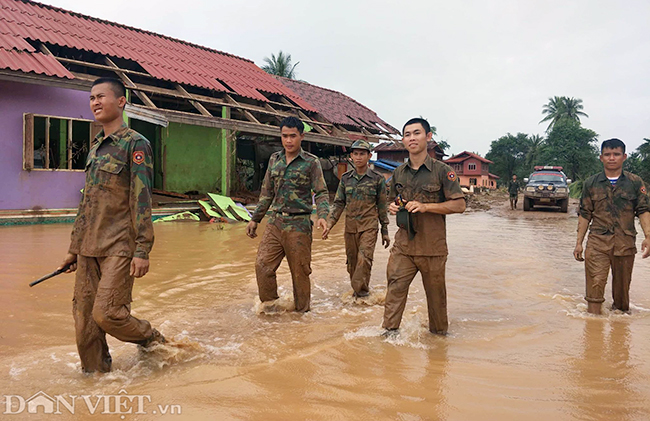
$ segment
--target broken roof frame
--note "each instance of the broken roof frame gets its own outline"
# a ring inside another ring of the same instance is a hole
[[[144,115],[154,112],[173,122],[184,123],[271,136],[279,137],[279,123],[286,116],[295,116],[308,124],[315,130],[304,134],[306,141],[345,146],[350,146],[353,141],[361,137],[373,142],[384,140],[394,141],[392,127],[383,130],[376,124],[371,124],[355,117],[354,121],[359,123],[359,127],[332,123],[316,111],[303,108],[282,93],[268,93],[258,89],[264,100],[246,97],[237,93],[220,79],[215,79],[226,91],[190,85],[160,78],[150,74],[139,62],[122,57],[116,57],[95,51],[75,48],[68,45],[62,45],[14,34],[23,41],[23,53],[41,55],[49,60],[53,59],[62,66],[61,71],[70,74],[58,74],[51,76],[0,68],[0,79],[45,84],[77,89],[89,89],[93,81],[102,76],[118,77],[133,94],[129,99],[131,109]],[[146,32],[125,26],[26,0],[17,0],[21,3],[75,15],[82,18],[118,26],[131,30]],[[190,44],[161,35],[150,33],[179,43]],[[305,102],[303,98],[298,97],[300,101]]]

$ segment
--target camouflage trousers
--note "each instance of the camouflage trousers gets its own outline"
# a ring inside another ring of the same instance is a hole
[[[280,230],[275,224],[268,224],[264,232],[258,250],[255,268],[260,300],[264,302],[278,299],[276,271],[286,255],[292,278],[295,310],[299,312],[309,311],[311,286],[309,277],[311,273],[311,254],[312,234],[299,231]]]
[[[635,256],[634,255],[620,256],[614,256],[612,251],[608,252],[599,251],[590,245],[588,240],[585,252],[586,302],[601,303],[605,301],[604,297],[604,293],[610,269],[612,273],[612,286],[613,308],[625,311],[629,311],[629,292]]]
[[[371,229],[365,231],[354,233],[345,232],[344,236],[345,242],[347,262],[347,270],[350,276],[351,281],[351,285],[355,293],[363,295],[369,292],[369,285],[373,259],[377,238],[378,229]]]
[[[445,275],[447,256],[410,256],[401,253],[392,247],[387,267],[387,279],[388,283],[385,304],[383,327],[389,329],[399,328],[407,300],[409,287],[416,274],[420,271],[426,296],[428,309],[429,329],[432,333],[445,334],[448,328]]]
[[[106,333],[124,342],[140,343],[152,336],[153,331],[149,322],[135,318],[130,313],[134,278],[129,275],[131,258],[115,256],[103,257],[88,257],[79,255],[78,258],[73,303],[73,314],[75,322],[76,341],[82,367],[85,372],[110,372],[112,361],[106,340]]]

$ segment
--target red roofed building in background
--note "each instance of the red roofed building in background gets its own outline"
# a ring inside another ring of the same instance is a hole
[[[404,163],[408,157],[408,152],[400,141],[394,142],[384,142],[379,144],[373,148],[373,152],[377,152],[377,159],[380,159]],[[433,158],[441,161],[446,155],[443,150],[438,144],[438,143],[432,140],[427,145],[428,154]]]
[[[128,89],[127,120],[129,125],[150,140],[154,154],[154,188],[181,193],[193,191],[229,194],[231,190],[255,189],[264,174],[266,162],[271,152],[281,148],[278,124],[286,116],[297,116],[313,129],[306,134],[303,148],[323,158],[341,157],[354,140],[361,138],[374,142],[389,138],[398,131],[380,119],[375,113],[343,94],[301,82],[281,80],[265,72],[248,59],[158,34],[27,0],[0,0],[0,125],[3,129],[0,133],[0,176],[7,187],[0,197],[0,210],[73,208],[77,206],[84,177],[85,160],[91,140],[99,129],[89,109],[88,94],[93,81],[103,76],[120,78]]]
[[[469,188],[472,186],[490,189],[496,189],[499,177],[489,172],[489,165],[493,162],[478,155],[471,152],[466,151],[455,155],[444,161],[447,164],[452,167],[457,174],[461,186]]]

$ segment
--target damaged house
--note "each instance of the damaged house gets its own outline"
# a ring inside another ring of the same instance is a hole
[[[278,123],[289,115],[300,117],[311,129],[305,136],[304,148],[332,163],[331,173],[338,175],[341,158],[354,140],[361,138],[374,142],[391,139],[398,131],[377,117],[375,113],[342,94],[304,83],[274,77],[264,72],[250,60],[165,36],[26,0],[0,0],[0,124],[3,129],[0,133],[0,177],[3,186],[0,198],[0,213],[12,210],[76,209],[84,182],[84,168],[90,141],[100,129],[92,120],[88,96],[92,81],[103,76],[120,78],[128,89],[127,122],[150,140],[154,153],[154,188],[171,192],[217,192],[227,195],[237,189],[257,189],[269,155],[280,147]],[[306,91],[327,92],[324,99]],[[330,104],[338,108],[344,117],[330,111]]]

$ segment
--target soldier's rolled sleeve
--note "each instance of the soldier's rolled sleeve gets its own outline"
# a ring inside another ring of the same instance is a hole
[[[388,234],[388,227],[389,223],[388,214],[388,209],[387,198],[386,185],[385,181],[382,176],[378,183],[377,202],[377,208],[381,229],[381,234]]]
[[[267,169],[262,185],[260,195],[258,200],[258,204],[251,218],[251,220],[257,223],[261,222],[263,218],[268,210],[273,200],[274,196],[274,190],[272,185],[271,174],[271,169],[275,162],[272,156],[267,167]]]
[[[152,216],[153,155],[150,143],[145,139],[140,139],[135,141],[131,153],[130,173],[131,179],[130,204],[132,221],[135,229],[135,237],[136,249],[134,253],[134,257],[147,259],[152,248],[154,239]]]
[[[337,190],[328,218],[328,227],[333,227],[338,221],[346,205],[345,181],[341,177]]]
[[[638,198],[637,203],[635,209],[635,213],[637,217],[642,214],[650,211],[650,196],[648,195],[647,188],[644,182],[640,180],[640,184],[638,188]]]
[[[594,208],[593,202],[591,198],[590,191],[590,186],[586,184],[583,184],[583,188],[580,201],[579,211],[579,215],[588,221],[592,221],[592,215]]]
[[[311,188],[315,195],[316,209],[317,215],[319,219],[326,219],[329,212],[329,204],[328,191],[320,163],[318,160],[315,160],[311,167]]]

